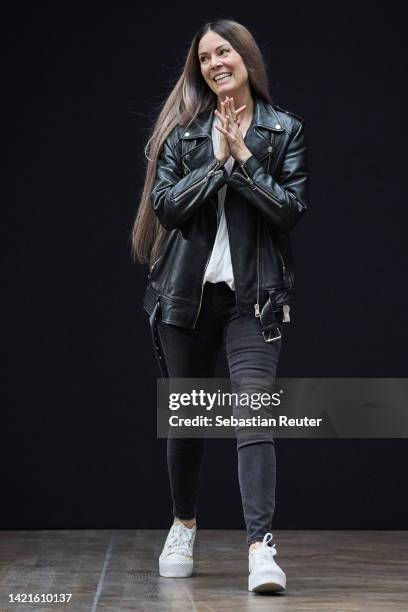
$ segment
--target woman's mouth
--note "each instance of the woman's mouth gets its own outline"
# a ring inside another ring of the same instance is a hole
[[[223,83],[229,80],[231,80],[230,79],[232,75],[231,73],[223,73],[218,75],[217,75],[214,77],[214,81],[217,83]]]

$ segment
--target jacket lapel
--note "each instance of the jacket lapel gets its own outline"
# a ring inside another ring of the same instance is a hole
[[[254,114],[252,123],[244,139],[246,146],[260,162],[273,151],[273,143],[275,140],[275,135],[280,134],[284,132],[283,126],[280,124],[278,116],[271,105],[263,101],[262,98],[254,97]]]

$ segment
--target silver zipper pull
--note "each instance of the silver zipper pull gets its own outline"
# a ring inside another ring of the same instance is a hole
[[[255,317],[260,317],[260,311],[259,304],[257,303],[255,304],[254,305],[255,313]]]
[[[214,175],[221,164],[220,160],[219,162],[218,160],[215,165],[207,174],[208,177],[210,177]]]
[[[250,184],[254,184],[254,183],[253,179],[249,176],[243,164],[242,163],[241,168],[243,171],[247,180]]]

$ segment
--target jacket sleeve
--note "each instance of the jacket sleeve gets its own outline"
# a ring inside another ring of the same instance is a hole
[[[181,225],[192,216],[203,203],[227,181],[228,175],[222,164],[214,157],[209,164],[193,170],[183,177],[180,148],[173,141],[172,132],[165,141],[157,162],[156,178],[151,193],[152,206],[162,225],[167,229],[172,229]]]
[[[277,225],[283,231],[287,232],[295,226],[308,208],[308,163],[307,148],[303,121],[295,126],[294,131],[285,153],[279,178],[279,183],[268,173],[264,169],[261,163],[253,155],[241,165],[238,172],[234,172],[228,182],[258,209],[270,223]]]

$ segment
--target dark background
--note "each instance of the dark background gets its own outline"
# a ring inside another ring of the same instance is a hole
[[[5,170],[2,181],[3,272],[2,279],[2,347],[4,351],[1,454],[2,488],[0,528],[168,527],[171,513],[164,440],[156,440],[156,378],[159,374],[152,348],[147,317],[141,305],[148,269],[131,262],[129,238],[144,180],[144,143],[158,107],[179,75],[191,38],[202,22],[219,17],[232,17],[250,28],[265,54],[276,103],[305,117],[310,159],[310,211],[292,234],[297,268],[298,303],[282,349],[280,376],[321,377],[405,377],[408,334],[407,251],[404,241],[408,219],[405,191],[405,144],[400,136],[405,122],[403,47],[404,22],[390,5],[368,7],[271,2],[238,9],[235,3],[121,5],[46,3],[39,7],[23,3],[2,12],[3,65]],[[278,440],[277,528],[407,528],[407,440]],[[202,527],[243,528],[234,440],[208,441],[202,480],[199,520]],[[221,355],[219,373],[226,367]]]

